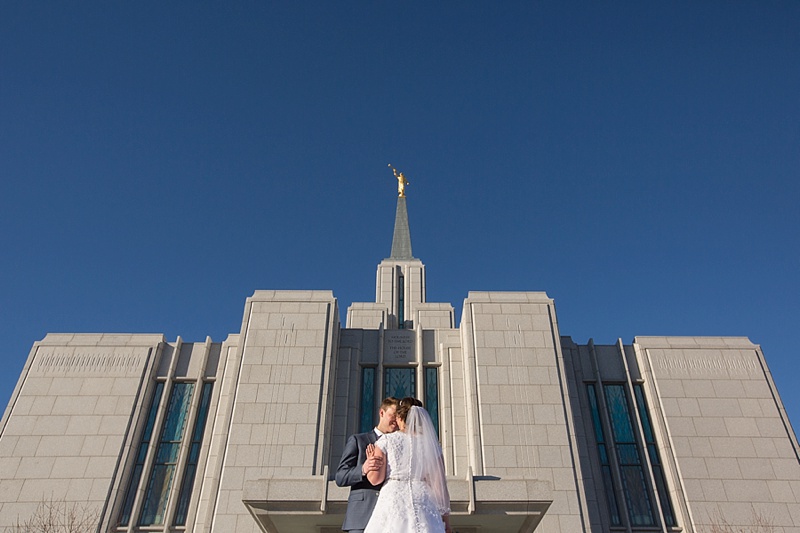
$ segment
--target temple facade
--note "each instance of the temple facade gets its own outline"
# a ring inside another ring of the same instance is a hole
[[[458,325],[452,304],[427,302],[425,265],[413,255],[404,190],[399,192],[391,254],[377,266],[375,302],[351,304],[343,327],[333,292],[257,290],[245,303],[241,329],[221,342],[168,341],[160,334],[50,334],[34,344],[0,426],[0,530],[26,522],[44,502],[90,513],[98,532],[332,533],[340,530],[349,492],[332,481],[347,436],[373,427],[382,397],[416,396],[423,401],[437,427],[444,454],[455,531],[460,533],[715,532],[726,526],[745,531],[800,532],[800,448],[760,348],[743,337],[636,337],[630,344],[580,345],[562,334],[552,299],[542,292],[468,292]]]

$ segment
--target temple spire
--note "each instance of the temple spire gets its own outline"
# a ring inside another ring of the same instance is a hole
[[[390,259],[397,259],[404,260],[413,259],[410,234],[405,196],[397,198],[397,203],[396,214],[391,253]]]
[[[412,252],[411,242],[406,202],[405,188],[408,183],[403,173],[399,172],[390,165],[388,165],[392,170],[398,182],[398,196],[394,229],[390,259],[409,260],[414,258]]]

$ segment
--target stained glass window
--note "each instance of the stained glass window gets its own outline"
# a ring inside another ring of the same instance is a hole
[[[373,428],[375,423],[375,375],[376,369],[373,367],[363,367],[362,372],[361,403],[360,421],[359,426],[360,432],[366,432]]]
[[[401,274],[398,278],[398,329],[405,329],[404,303],[404,294],[405,290],[404,285],[404,278]]]
[[[664,519],[667,526],[675,526],[676,522],[673,510],[667,489],[666,482],[656,442],[643,392],[641,385],[634,385],[634,391],[637,405],[644,433],[647,450],[651,463],[658,496],[664,515]]]
[[[189,456],[186,464],[175,517],[175,524],[180,526],[185,525],[199,458],[207,415],[208,415],[210,401],[213,385],[209,382],[203,384],[201,400],[192,434],[192,439],[189,450]]]
[[[612,428],[619,465],[623,491],[628,507],[628,513],[632,526],[648,526],[655,525],[655,520],[639,451],[634,434],[632,419],[630,415],[627,396],[624,385],[616,384],[604,385],[605,397]]]
[[[438,435],[439,433],[439,409],[438,386],[438,368],[434,367],[427,367],[425,370],[425,398],[424,403],[426,409],[430,415],[432,421]]]
[[[149,482],[139,525],[158,525],[163,524],[165,511],[177,462],[189,407],[194,385],[193,383],[175,383],[172,390],[156,456]]]
[[[130,523],[130,518],[135,497],[139,485],[153,430],[164,386],[164,382],[158,382],[155,388],[146,423],[136,457],[136,461],[127,491],[120,519],[120,525],[126,526]]]
[[[615,487],[610,467],[603,427],[601,422],[595,388],[593,384],[587,384],[587,390],[592,418],[601,466],[603,481],[609,508],[612,525],[621,525],[621,520],[616,495]]]
[[[393,396],[399,399],[406,397],[416,397],[416,384],[415,382],[416,368],[384,368],[384,397]]]

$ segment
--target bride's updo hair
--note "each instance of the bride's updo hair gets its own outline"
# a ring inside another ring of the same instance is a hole
[[[396,411],[396,416],[402,420],[405,421],[410,410],[414,406],[422,407],[423,405],[421,401],[415,398],[411,397],[405,397],[400,401]]]

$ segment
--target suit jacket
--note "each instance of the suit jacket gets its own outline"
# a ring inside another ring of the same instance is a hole
[[[351,486],[346,514],[342,529],[346,531],[353,529],[359,530],[365,528],[370,518],[377,499],[380,486],[372,485],[362,473],[362,468],[366,458],[366,446],[377,441],[378,437],[374,430],[368,432],[356,434],[349,437],[344,448],[340,462],[335,475],[335,481],[338,486]]]

